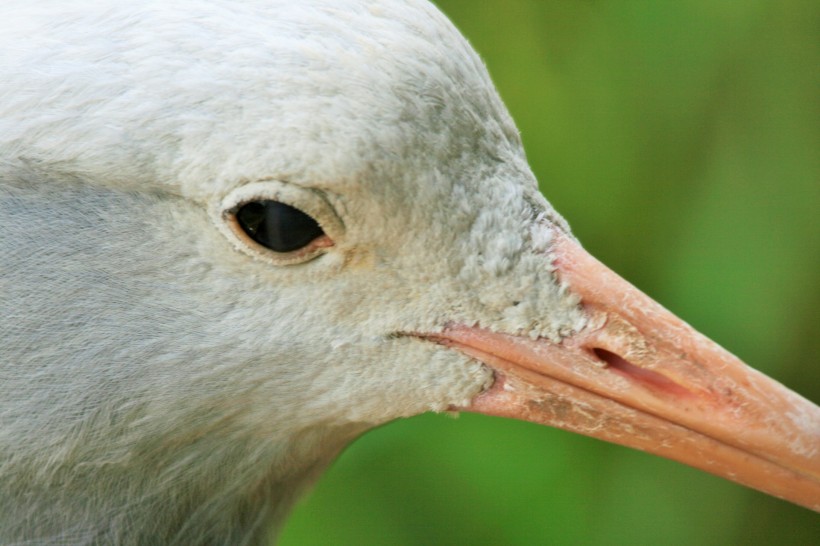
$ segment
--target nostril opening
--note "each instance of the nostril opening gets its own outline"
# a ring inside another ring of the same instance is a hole
[[[602,348],[594,347],[589,350],[594,355],[617,373],[654,390],[658,390],[679,396],[692,394],[690,391],[670,378],[663,374],[634,364],[617,354]]]
[[[622,369],[624,368],[623,364],[631,365],[624,359],[618,355],[605,349],[595,347],[590,350],[598,358],[609,366]]]

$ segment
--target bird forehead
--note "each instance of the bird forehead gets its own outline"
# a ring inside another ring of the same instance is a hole
[[[517,133],[476,54],[446,18],[425,1],[408,1],[317,0],[301,2],[204,2],[192,0],[172,3],[107,3],[105,9],[92,2],[60,3],[63,18],[28,15],[25,35],[5,38],[19,40],[11,50],[7,85],[2,146],[20,158],[83,173],[84,179],[121,186],[157,185],[197,200],[208,200],[248,181],[275,177],[310,186],[354,185],[402,176],[414,181],[433,171],[442,174],[463,173],[467,165],[522,157]]]

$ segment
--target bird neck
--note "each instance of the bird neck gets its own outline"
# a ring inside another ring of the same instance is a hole
[[[0,543],[75,544],[263,544],[275,537],[294,504],[345,446],[362,431],[361,425],[308,430],[276,445],[259,438],[259,445],[215,446],[210,439],[199,439],[199,447],[176,446],[165,454],[132,453],[128,459],[93,465],[78,463],[69,468],[30,469],[4,474],[20,478],[17,482],[0,484],[6,494],[0,501]]]

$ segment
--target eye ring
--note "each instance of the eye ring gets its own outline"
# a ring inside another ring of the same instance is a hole
[[[242,251],[277,265],[291,265],[310,261],[328,252],[344,234],[344,226],[331,205],[320,191],[277,180],[267,180],[246,184],[230,192],[217,207],[216,214],[220,230]],[[302,230],[301,233],[290,233],[291,229]]]

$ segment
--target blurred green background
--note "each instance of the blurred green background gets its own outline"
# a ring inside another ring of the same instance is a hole
[[[568,220],[586,247],[619,273],[749,363],[815,401],[820,401],[820,80],[820,2],[782,0],[700,0],[628,2],[560,0],[442,1],[437,3],[479,50],[521,131],[529,159],[547,197]],[[820,544],[820,515],[665,460],[552,429],[472,415],[426,415],[373,430],[351,446],[296,509],[279,541],[284,545],[409,545],[432,544],[815,545]]]

